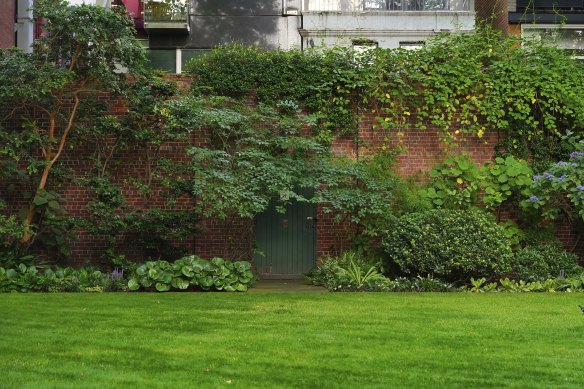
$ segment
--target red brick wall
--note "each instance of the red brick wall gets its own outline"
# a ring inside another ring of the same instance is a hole
[[[357,158],[388,143],[391,145],[404,147],[406,151],[398,155],[396,163],[397,172],[403,176],[410,176],[429,172],[433,166],[441,161],[448,155],[467,154],[478,164],[482,164],[487,161],[492,160],[494,156],[494,146],[500,141],[497,132],[486,133],[481,140],[475,136],[460,137],[458,146],[447,149],[440,139],[437,131],[405,128],[399,130],[404,136],[398,136],[396,131],[381,130],[378,125],[378,120],[373,114],[362,118],[359,128],[360,143],[358,147],[351,139],[343,138],[336,139],[332,147],[335,152]],[[347,233],[356,231],[349,225],[335,225],[332,214],[324,214],[322,206],[317,209],[317,256],[320,258],[324,256],[334,255],[351,247],[351,243],[347,238]]]
[[[397,157],[397,169],[400,174],[407,176],[427,172],[448,154],[467,154],[480,164],[493,158],[495,144],[499,141],[497,132],[488,133],[481,139],[474,137],[461,138],[458,147],[446,149],[436,131],[411,128],[400,129],[404,136],[398,138],[395,131],[391,133],[374,127],[378,120],[372,116],[367,116],[361,122],[359,130],[362,141],[357,145],[349,138],[340,138],[333,143],[333,151],[357,158],[378,147],[388,140],[395,145],[399,144],[408,150]],[[232,257],[250,256],[253,242],[253,224],[250,220],[232,219],[227,221],[215,220],[203,220],[199,225],[203,232],[183,242],[176,242],[184,249],[207,258],[215,256]],[[334,223],[332,215],[325,213],[320,205],[317,209],[317,256],[321,257],[338,254],[352,246],[346,235],[354,230],[352,225],[338,225]],[[131,205],[139,206],[144,202],[141,193],[123,181],[127,178],[139,174],[145,174],[145,156],[142,150],[131,150],[123,156],[112,180],[124,188],[124,194]],[[73,253],[71,259],[72,264],[80,265],[87,262],[100,263],[103,259],[103,254],[107,246],[105,240],[89,236],[85,231],[79,231],[76,240],[72,242]],[[65,207],[72,216],[81,217],[88,215],[85,206],[92,198],[91,192],[70,182],[58,190],[67,200]],[[90,173],[93,167],[87,156],[91,154],[91,146],[87,149],[68,149],[63,156],[64,165],[73,170],[76,176],[83,176]],[[174,143],[165,144],[161,151],[163,157],[178,159],[186,159],[182,151],[187,144],[200,145],[205,142],[204,137],[197,138],[193,137],[186,144]],[[144,259],[141,247],[125,246],[121,252],[127,254],[129,258],[140,260]],[[564,242],[573,244],[575,238],[567,225],[561,225],[559,231],[559,236]],[[110,99],[103,96],[111,105],[111,112],[122,116],[126,111],[123,102]],[[165,201],[156,190],[148,203],[153,206],[165,208]],[[184,198],[176,204],[176,209],[189,210],[193,205],[190,199]],[[13,206],[24,203],[19,199],[14,199]]]

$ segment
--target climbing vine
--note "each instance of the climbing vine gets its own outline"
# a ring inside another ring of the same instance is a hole
[[[567,53],[542,41],[521,41],[518,37],[504,36],[486,25],[473,32],[444,34],[430,41],[422,49],[414,51],[375,49],[360,53],[344,48],[281,52],[234,46],[219,47],[209,56],[193,60],[188,66],[197,91],[246,98],[254,96],[261,102],[276,106],[284,101],[291,101],[315,116],[316,133],[320,140],[331,142],[335,136],[350,134],[358,139],[358,123],[365,113],[377,118],[377,128],[396,131],[400,135],[403,128],[438,131],[443,142],[448,145],[458,144],[469,137],[483,139],[493,132],[499,134],[503,151],[524,159],[535,158],[535,162],[555,160],[561,154],[557,149],[559,137],[569,131],[581,131],[584,124],[584,70],[582,63],[572,60]]]

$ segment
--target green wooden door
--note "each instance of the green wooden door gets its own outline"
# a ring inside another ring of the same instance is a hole
[[[257,274],[265,278],[297,278],[303,273],[315,266],[316,251],[315,240],[315,208],[313,204],[295,202],[288,206],[285,213],[278,213],[273,205],[265,212],[257,216],[255,222],[255,239],[259,249],[264,255],[254,254],[254,262]]]

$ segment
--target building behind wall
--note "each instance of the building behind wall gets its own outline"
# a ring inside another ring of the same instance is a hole
[[[237,43],[264,47],[270,49],[300,49],[321,45],[373,45],[384,48],[417,47],[430,37],[445,31],[469,31],[475,27],[475,0],[262,0],[122,0],[134,17],[136,26],[144,38],[153,64],[169,71],[180,73],[182,66],[187,60],[221,44]]]
[[[537,39],[548,38],[559,47],[570,51],[573,56],[580,59],[584,58],[584,0],[508,0],[508,20],[511,33],[527,38]]]
[[[300,49],[321,45],[373,45],[384,48],[415,48],[423,44],[428,38],[445,31],[468,31],[475,27],[475,0],[67,0],[72,4],[89,4],[109,7],[123,4],[133,17],[136,28],[154,66],[171,72],[180,73],[185,62],[221,44],[237,43],[275,49]],[[29,9],[35,0],[1,0],[3,11],[0,17],[1,47],[17,46],[29,51],[34,38],[39,33],[30,19],[32,15]],[[489,3],[485,0],[476,0],[477,4]]]

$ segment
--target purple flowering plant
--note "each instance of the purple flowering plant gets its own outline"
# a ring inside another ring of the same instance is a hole
[[[529,189],[525,194],[525,200],[520,204],[526,209],[530,208],[538,209],[542,212],[542,216],[552,218],[556,218],[563,213],[569,215],[571,219],[579,218],[584,220],[584,144],[582,141],[576,145],[576,150],[570,153],[568,161],[560,161],[551,166],[548,170],[540,175],[534,176],[532,183]]]

